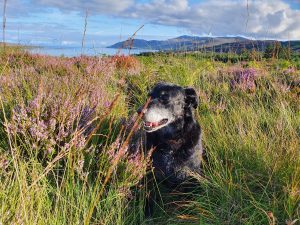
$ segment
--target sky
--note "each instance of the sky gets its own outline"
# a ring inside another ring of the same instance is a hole
[[[110,45],[118,41],[125,40],[143,25],[142,29],[137,32],[136,38],[141,38],[149,40],[154,39],[162,40],[183,35],[200,36],[243,36],[256,39],[300,40],[300,0],[7,0],[5,38],[7,42],[35,45],[76,46],[81,45],[83,35],[86,12],[87,14],[87,22],[85,40],[87,46],[101,47]],[[4,0],[0,0],[1,18],[3,17],[3,6]]]

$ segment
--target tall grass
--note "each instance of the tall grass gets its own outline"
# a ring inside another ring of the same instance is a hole
[[[21,52],[5,53],[1,58],[1,135],[1,150],[0,221],[4,224],[80,224],[84,223],[121,224],[125,221],[126,210],[130,193],[130,188],[138,183],[144,173],[148,159],[142,155],[127,156],[127,147],[123,143],[127,136],[122,132],[120,119],[127,116],[124,99],[119,82],[116,78],[118,61],[114,58],[92,58],[82,57],[70,59],[33,55]]]
[[[300,170],[300,115],[299,88],[290,84],[300,79],[299,70],[291,63],[287,69],[277,61],[259,61],[231,63],[223,63],[201,57],[177,55],[173,56],[125,57],[81,57],[69,58],[34,55],[19,51],[1,53],[0,71],[1,120],[0,133],[0,224],[145,224],[149,223],[162,224],[295,224],[299,222]],[[203,175],[197,177],[197,187],[188,193],[161,190],[153,218],[149,220],[144,219],[143,206],[146,192],[143,180],[150,156],[142,154],[128,155],[128,129],[124,119],[138,125],[133,111],[147,99],[147,90],[158,81],[173,82],[180,85],[195,87],[200,97],[200,105],[195,114],[202,127],[204,144],[208,159],[204,164]]]

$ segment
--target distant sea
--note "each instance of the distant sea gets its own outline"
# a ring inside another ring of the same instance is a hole
[[[109,55],[114,55],[118,53],[126,55],[133,54],[138,54],[142,52],[155,52],[155,50],[141,49],[131,49],[129,52],[129,49],[123,49],[119,50],[119,49],[100,47],[102,48],[89,48],[87,47],[82,50],[81,47],[74,47],[54,46],[43,46],[41,47],[32,47],[28,49],[29,52],[48,55],[55,56],[61,56],[72,57],[81,55],[81,54],[90,56]]]

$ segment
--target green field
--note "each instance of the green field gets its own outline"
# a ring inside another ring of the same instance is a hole
[[[300,224],[300,63],[296,60],[254,58],[246,60],[221,61],[212,56],[200,54],[156,54],[147,56],[81,57],[72,58],[32,55],[15,48],[0,51],[0,224],[189,224]],[[167,190],[159,184],[159,197],[153,218],[149,219],[144,218],[143,205],[148,191],[143,181],[150,163],[149,155],[127,155],[129,137],[124,127],[124,120],[136,120],[135,110],[146,101],[148,90],[157,82],[171,82],[179,85],[194,87],[198,94],[200,103],[195,115],[201,125],[203,133],[203,144],[207,152],[208,161],[204,165],[202,176],[195,176],[198,186],[188,193]],[[86,130],[91,128],[90,124],[94,125],[90,135],[86,135]]]

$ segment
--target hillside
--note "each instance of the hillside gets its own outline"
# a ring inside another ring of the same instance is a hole
[[[243,49],[255,49],[261,51],[263,51],[267,46],[278,41],[273,40],[251,40],[246,38],[240,37],[207,37],[189,36],[186,35],[166,40],[152,40],[148,41],[143,39],[137,39],[124,41],[116,43],[107,48],[134,48],[150,50],[171,51],[191,51],[206,50],[218,52],[228,52],[230,51],[239,52]],[[281,45],[285,46],[289,45],[292,49],[294,51],[300,52],[300,41],[280,41]]]

